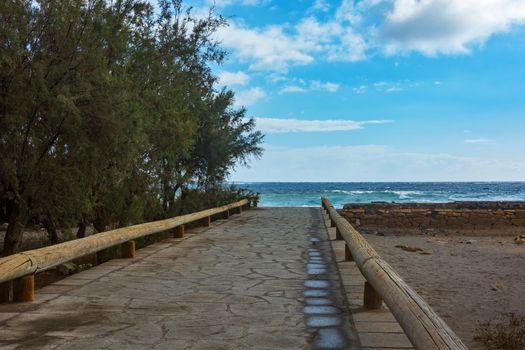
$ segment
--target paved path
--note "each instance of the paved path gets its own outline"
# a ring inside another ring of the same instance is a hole
[[[7,349],[305,349],[313,348],[361,349],[350,315],[351,309],[344,294],[339,272],[320,208],[251,209],[228,220],[214,222],[211,227],[192,230],[184,239],[171,239],[139,250],[137,258],[130,260],[113,260],[38,290],[36,303],[0,305],[0,347]]]

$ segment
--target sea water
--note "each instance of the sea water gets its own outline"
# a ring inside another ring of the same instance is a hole
[[[525,182],[421,182],[369,183],[365,182],[333,183],[319,183],[253,182],[242,182],[235,185],[260,193],[260,199],[259,206],[266,207],[309,207],[320,206],[321,195],[327,197],[338,209],[347,203],[368,203],[376,201],[403,203],[419,202],[424,203],[436,203],[460,201],[525,201]]]

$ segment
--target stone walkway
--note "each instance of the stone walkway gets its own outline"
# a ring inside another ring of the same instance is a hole
[[[127,260],[113,260],[37,290],[35,303],[0,305],[0,348],[5,349],[307,349],[360,349],[361,345],[350,317],[351,304],[348,303],[320,208],[275,208],[271,209],[255,209],[212,223],[212,227],[190,230],[184,239],[170,239],[137,251],[137,258]]]

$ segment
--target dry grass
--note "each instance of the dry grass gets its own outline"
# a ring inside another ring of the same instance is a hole
[[[484,345],[489,349],[508,350],[525,350],[525,317],[514,313],[504,313],[495,319],[484,323],[480,323],[475,333],[474,339]]]

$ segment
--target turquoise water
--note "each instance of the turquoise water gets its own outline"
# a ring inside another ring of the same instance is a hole
[[[433,203],[459,201],[525,201],[525,182],[421,182],[413,183],[409,182],[383,183],[286,183],[266,182],[252,183],[236,183],[240,187],[247,188],[262,195],[259,206],[285,207],[290,206],[320,206],[320,196],[327,196],[337,208],[347,203],[369,203],[375,201],[395,202],[399,203],[416,202]]]

